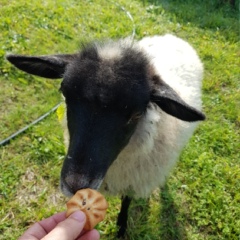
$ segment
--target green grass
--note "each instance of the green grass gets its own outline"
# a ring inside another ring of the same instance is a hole
[[[238,13],[239,0],[234,8],[217,0],[210,1],[190,0],[135,1],[119,0],[120,4],[130,11],[134,19],[136,28],[136,39],[155,34],[173,33],[187,40],[196,48],[205,66],[205,74],[203,86],[203,109],[208,119],[202,123],[185,149],[177,166],[163,189],[154,191],[149,201],[140,200],[131,205],[127,239],[166,240],[184,239],[197,240],[240,239],[240,110],[239,25]],[[77,1],[71,0],[45,1],[1,0],[0,7],[0,121],[1,140],[23,127],[61,101],[61,97],[58,91],[60,81],[45,80],[25,74],[12,67],[5,59],[6,53],[11,52],[22,54],[45,54],[77,51],[80,41],[99,39],[125,37],[132,34],[132,22],[122,10],[113,2],[105,0],[91,0]],[[64,209],[66,200],[59,190],[59,177],[64,155],[64,149],[61,128],[57,121],[56,114],[52,115],[14,140],[9,145],[0,148],[0,239],[15,239],[32,223]],[[106,219],[97,226],[103,239],[114,239],[117,229],[115,224],[120,205],[119,198],[108,198],[110,206]]]

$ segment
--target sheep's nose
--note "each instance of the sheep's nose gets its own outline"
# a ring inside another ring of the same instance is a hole
[[[82,174],[79,174],[76,173],[69,175],[64,178],[61,179],[61,189],[64,194],[68,196],[71,195],[75,194],[78,190],[86,188],[98,189],[101,183],[101,180],[99,179],[91,179]]]

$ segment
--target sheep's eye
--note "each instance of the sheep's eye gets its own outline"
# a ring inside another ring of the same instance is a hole
[[[138,120],[142,117],[143,113],[141,112],[137,112],[133,114],[132,115],[128,121],[127,124],[133,123],[134,122]]]

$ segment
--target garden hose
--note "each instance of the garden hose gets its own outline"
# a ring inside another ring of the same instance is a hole
[[[35,125],[44,119],[57,109],[60,105],[62,103],[60,103],[55,106],[49,111],[32,122],[23,128],[19,130],[10,136],[0,142],[0,146],[4,146],[10,143],[10,141],[19,135],[27,130],[34,125]]]

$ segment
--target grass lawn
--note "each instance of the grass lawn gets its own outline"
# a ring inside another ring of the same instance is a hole
[[[128,230],[126,239],[167,240],[185,239],[192,240],[203,240],[240,239],[240,68],[239,13],[237,0],[235,7],[227,5],[228,1],[178,0],[132,0],[121,0],[117,2],[132,14],[134,24],[123,9],[113,1],[103,0],[58,0],[54,1],[46,0],[27,1],[21,0],[1,0],[0,7],[0,141],[7,137],[49,110],[62,99],[58,91],[60,80],[47,80],[27,75],[11,66],[5,59],[6,53],[31,54],[70,53],[78,50],[79,42],[95,39],[117,38],[130,36],[135,25],[136,40],[148,35],[172,33],[190,42],[196,49],[205,66],[205,75],[203,85],[203,110],[207,116],[207,120],[201,124],[182,154],[179,162],[163,189],[154,191],[149,201],[139,200],[131,205]],[[15,139],[8,145],[0,147],[0,239],[16,239],[32,223],[64,210],[66,199],[59,190],[59,177],[65,151],[63,143],[62,130],[57,120],[56,114],[52,114],[46,119]],[[120,198],[108,197],[109,207],[106,219],[97,226],[101,234],[101,239],[114,239],[117,231],[115,222],[120,206]]]

